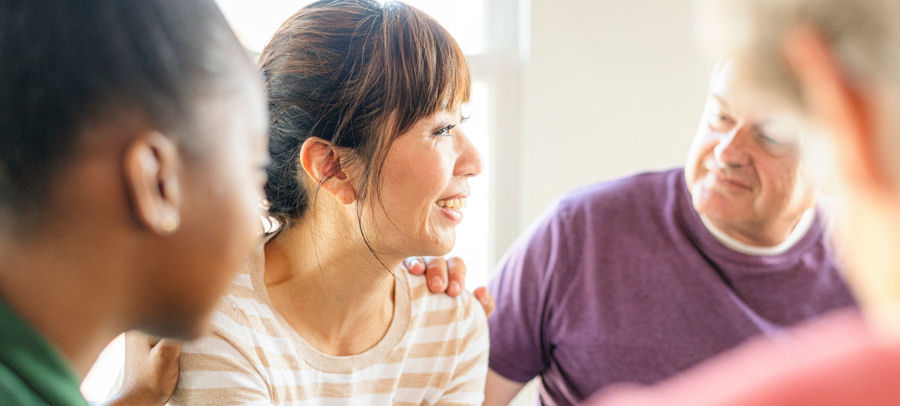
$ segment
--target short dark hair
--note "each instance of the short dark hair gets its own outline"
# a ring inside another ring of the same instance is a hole
[[[102,120],[124,111],[135,111],[190,150],[196,138],[193,130],[197,102],[233,86],[236,69],[252,69],[250,62],[224,18],[212,0],[5,0],[0,3],[0,211],[8,211],[16,217],[28,216],[47,196],[53,176],[72,154],[82,128],[91,120]],[[243,68],[236,55],[243,54]]]

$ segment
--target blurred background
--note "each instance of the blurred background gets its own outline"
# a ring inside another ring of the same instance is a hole
[[[470,289],[486,284],[496,263],[516,237],[558,196],[576,187],[633,173],[682,165],[703,106],[711,63],[701,56],[694,37],[692,0],[407,0],[410,4],[430,14],[448,29],[468,55],[473,75],[472,117],[465,125],[469,136],[482,155],[485,171],[471,182],[472,192],[463,223],[459,226],[454,254],[463,257],[468,265],[467,285]],[[295,0],[216,0],[247,49],[258,54],[284,20],[310,1]],[[121,368],[123,349],[120,340],[109,347],[81,387],[89,401],[106,399]],[[530,392],[525,394],[519,404],[532,404]]]

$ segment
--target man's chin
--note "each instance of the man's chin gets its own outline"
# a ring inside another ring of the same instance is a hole
[[[706,194],[706,195],[694,200],[694,208],[697,213],[716,223],[723,222],[733,222],[742,216],[741,214],[747,212],[739,209],[733,200],[723,195],[713,191]]]

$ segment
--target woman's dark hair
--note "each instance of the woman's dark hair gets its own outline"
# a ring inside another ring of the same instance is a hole
[[[112,119],[124,112],[135,112],[199,156],[194,128],[197,103],[235,88],[252,68],[248,58],[219,10],[211,0],[5,0],[0,3],[0,213],[19,220],[28,215],[35,215],[47,195],[51,181],[63,164],[75,154],[78,138],[89,123]]]
[[[466,58],[453,38],[441,25],[420,10],[398,2],[382,4],[374,0],[321,0],[304,7],[281,26],[260,56],[261,69],[269,96],[270,130],[269,150],[272,160],[265,189],[270,215],[283,223],[300,218],[308,208],[310,199],[301,182],[300,150],[306,138],[316,137],[329,141],[333,146],[351,149],[362,170],[362,181],[357,195],[360,202],[366,201],[372,192],[378,199],[381,170],[392,141],[417,121],[444,109],[453,110],[469,98],[470,80]]]

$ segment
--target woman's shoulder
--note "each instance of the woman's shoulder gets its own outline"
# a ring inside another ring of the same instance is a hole
[[[260,289],[251,273],[244,271],[236,275],[228,289],[219,302],[210,320],[209,326],[202,338],[185,344],[197,352],[216,351],[221,344],[215,345],[209,344],[223,341],[235,347],[250,347],[258,345],[261,341],[260,337],[269,338],[277,338],[285,336],[285,332],[268,301],[265,292]]]
[[[414,328],[438,328],[443,325],[449,330],[454,330],[462,334],[469,334],[475,330],[487,330],[487,318],[482,307],[472,293],[466,291],[456,297],[452,297],[443,293],[433,293],[429,291],[424,277],[418,276],[409,276],[409,282],[412,308],[410,325]]]

